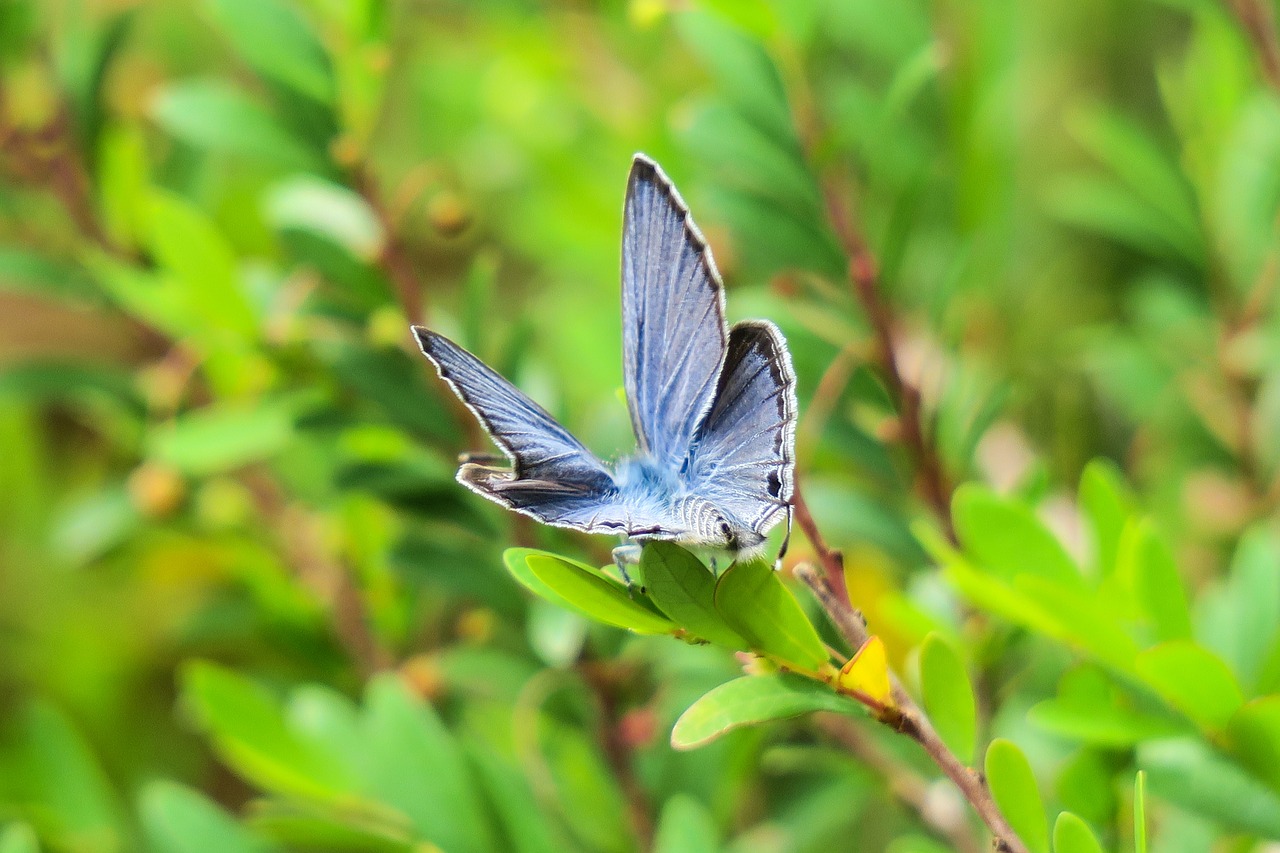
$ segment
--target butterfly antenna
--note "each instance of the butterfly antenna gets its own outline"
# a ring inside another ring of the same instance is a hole
[[[787,514],[786,523],[786,532],[774,564],[775,571],[781,569],[783,559],[788,550],[792,533],[793,521],[793,507],[791,503],[786,503],[786,510]]]

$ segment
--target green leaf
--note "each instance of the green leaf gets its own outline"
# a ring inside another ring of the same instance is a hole
[[[265,162],[285,168],[319,169],[323,165],[318,155],[293,136],[261,105],[241,90],[221,80],[196,79],[167,84],[151,104],[150,115],[169,134],[202,151],[234,155],[256,162]]]
[[[1029,721],[1050,733],[1073,740],[1109,748],[1127,748],[1146,740],[1186,733],[1186,725],[1176,720],[1139,711],[1127,706],[1122,696],[1104,673],[1092,667],[1084,667],[1069,672],[1061,679],[1058,697],[1036,703],[1026,715]]]
[[[583,849],[605,853],[635,853],[627,818],[627,802],[616,777],[601,752],[593,734],[565,725],[546,725],[541,734],[543,759],[556,788],[552,792],[560,806],[561,814],[581,844],[567,845],[561,849]]]
[[[1171,157],[1163,151],[1144,129],[1121,113],[1090,108],[1072,115],[1067,124],[1073,136],[1092,154],[1107,165],[1150,210],[1150,218],[1167,230],[1168,241],[1200,254],[1205,252],[1203,231],[1192,193],[1185,176]]]
[[[199,333],[207,337],[219,338],[229,335],[249,340],[256,339],[258,320],[241,284],[235,253],[213,222],[203,212],[177,194],[153,189],[149,203],[146,247],[158,264],[177,279],[176,285],[182,288],[185,302],[194,316],[206,326],[186,330],[188,334]]]
[[[997,738],[989,745],[985,759],[985,772],[992,795],[1003,814],[1017,835],[1025,842],[1032,853],[1049,853],[1049,829],[1042,799],[1029,763],[1020,749],[1011,741]]]
[[[50,837],[69,840],[84,839],[87,849],[110,851],[124,848],[127,835],[119,799],[89,742],[64,713],[52,704],[35,699],[9,713],[6,725],[8,736],[4,768],[5,800],[29,803],[48,823],[40,829]]]
[[[270,190],[265,199],[265,209],[268,220],[278,228],[294,228],[308,230],[342,246],[356,258],[367,261],[375,260],[381,251],[385,237],[381,223],[364,199],[350,189],[320,178],[311,176],[295,176],[279,183]]]
[[[697,557],[674,543],[664,542],[645,543],[641,556],[640,567],[646,593],[661,611],[693,635],[731,649],[745,649],[749,644],[727,624],[715,606],[716,581],[713,574]]]
[[[730,626],[751,644],[754,650],[773,656],[798,668],[816,671],[828,663],[829,655],[814,627],[796,600],[767,562],[760,560],[736,562],[725,571],[716,584],[715,607]]]
[[[286,846],[287,850],[304,850],[310,853],[423,853],[423,844],[415,840],[404,816],[387,809],[367,811],[344,802],[344,808],[320,807],[297,800],[276,799],[255,803],[250,823],[254,830]]]
[[[64,261],[45,256],[27,248],[16,246],[0,246],[0,291],[10,290],[30,293],[42,296],[79,300],[93,299],[97,296],[92,282],[82,269]]]
[[[0,834],[0,853],[40,853],[40,846],[34,830],[27,823],[9,823]]]
[[[677,23],[684,42],[717,79],[722,92],[750,121],[780,144],[794,144],[795,134],[782,80],[769,55],[758,42],[702,12],[689,12],[679,16]]]
[[[973,689],[963,663],[951,645],[935,632],[926,637],[920,653],[920,673],[923,704],[928,717],[944,742],[966,766],[972,762],[976,738],[976,707]]]
[[[516,581],[539,597],[558,606],[574,611],[590,618],[590,614],[582,610],[538,578],[528,565],[527,558],[531,556],[543,556],[562,560],[572,563],[585,571],[592,572],[597,571],[588,565],[548,552],[530,548],[515,547],[506,549],[503,554],[503,562],[508,571]]]
[[[1189,739],[1152,742],[1139,748],[1137,763],[1147,775],[1147,783],[1152,794],[1173,804],[1219,822],[1232,831],[1255,834],[1280,841],[1280,795],[1232,763],[1225,760],[1204,743]]]
[[[156,428],[148,437],[148,455],[187,474],[202,476],[234,469],[249,463],[269,458],[283,450],[293,436],[297,398],[277,397],[245,403],[217,403],[182,415],[168,424]]]
[[[244,828],[232,817],[201,794],[184,786],[166,780],[149,783],[142,791],[140,799],[140,817],[150,849],[156,853],[261,853],[273,848]]]
[[[483,785],[505,834],[506,846],[500,849],[509,849],[516,853],[556,853],[564,848],[563,841],[557,837],[549,817],[543,810],[529,807],[535,800],[535,795],[520,768],[502,760],[491,752],[487,743],[483,746],[478,742],[468,744],[468,754],[477,777]]]
[[[241,57],[260,75],[322,103],[328,103],[333,97],[333,79],[327,56],[315,35],[294,8],[277,0],[205,0],[205,5]]]
[[[809,712],[826,711],[848,714],[860,713],[862,706],[821,683],[793,674],[742,677],[719,686],[700,698],[679,717],[672,731],[671,742],[676,749],[690,749],[701,746],[738,727],[798,716]]]
[[[387,674],[375,678],[368,687],[362,726],[371,795],[409,816],[420,836],[449,851],[482,851],[495,849],[481,798],[469,772],[461,749],[432,708],[409,696],[399,677]]]
[[[1147,853],[1146,787],[1146,773],[1140,770],[1135,774],[1134,801],[1134,827],[1135,853]]]
[[[1180,640],[1164,643],[1142,652],[1137,659],[1137,670],[1145,682],[1173,706],[1199,725],[1210,730],[1222,730],[1244,703],[1243,694],[1232,673],[1225,663],[1210,651],[1191,641]]]
[[[1115,567],[1121,536],[1134,509],[1134,501],[1117,466],[1108,460],[1097,458],[1088,464],[1082,472],[1079,489],[1079,502],[1082,510],[1088,518],[1092,529],[1099,574],[1104,577],[1111,574]]]
[[[187,664],[182,673],[183,698],[201,727],[208,735],[222,760],[245,779],[266,790],[331,801],[346,796],[356,787],[356,782],[333,756],[312,747],[297,736],[286,724],[278,704],[267,691],[230,670],[205,662]]]
[[[654,853],[718,853],[721,849],[716,825],[711,813],[696,800],[685,794],[675,794],[663,804],[652,849]]]
[[[1156,532],[1148,520],[1131,522],[1122,534],[1117,559],[1117,575],[1128,582],[1138,603],[1152,627],[1155,638],[1160,641],[1190,639],[1192,630],[1190,614],[1184,586],[1169,546]]]
[[[1031,574],[1074,588],[1083,587],[1082,579],[1072,559],[1055,536],[1042,524],[1028,508],[1014,501],[1000,498],[985,488],[967,483],[958,489],[953,500],[953,513],[957,532],[966,550],[978,565],[1007,581],[1023,574]]]
[[[540,582],[583,613],[598,621],[644,634],[664,634],[679,630],[677,625],[644,605],[622,584],[593,571],[554,555],[531,554],[526,557],[528,568]]]
[[[148,208],[151,180],[146,148],[146,138],[141,124],[120,124],[109,125],[102,134],[99,142],[97,162],[99,203],[105,228],[118,245],[134,248],[143,241],[149,214]]]
[[[1200,638],[1224,659],[1246,687],[1256,685],[1265,670],[1268,656],[1280,632],[1280,573],[1275,569],[1280,563],[1280,543],[1268,526],[1260,525],[1249,529],[1241,539],[1232,558],[1229,576],[1222,585],[1206,593],[1201,601]]]
[[[1091,829],[1082,819],[1069,812],[1061,812],[1055,823],[1053,833],[1053,853],[1103,853],[1102,847]]]
[[[1240,763],[1280,792],[1280,696],[1273,695],[1257,699],[1243,706],[1230,721],[1227,732],[1229,745],[1232,753]]]

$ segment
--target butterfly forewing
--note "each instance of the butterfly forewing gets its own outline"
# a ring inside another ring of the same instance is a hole
[[[728,352],[713,405],[702,424],[689,457],[688,474],[691,490],[708,500],[742,526],[762,535],[780,518],[793,493],[794,437],[796,418],[795,378],[785,342],[776,326],[765,321],[747,321],[735,325],[729,336]]]
[[[632,421],[640,449],[676,471],[686,459],[694,437],[713,400],[723,360],[728,334],[724,318],[723,289],[706,244],[689,216],[688,209],[665,174],[651,160],[637,154],[632,167],[625,201],[622,252],[622,290],[625,384]]]

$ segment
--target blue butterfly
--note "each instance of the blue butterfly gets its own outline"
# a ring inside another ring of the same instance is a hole
[[[462,463],[456,479],[482,496],[546,524],[594,533],[621,534],[634,542],[670,540],[691,546],[729,550],[736,556],[763,550],[766,533],[790,510],[794,487],[795,377],[785,340],[774,323],[755,320],[726,325],[723,285],[707,245],[675,187],[654,161],[637,153],[632,164],[625,201],[622,249],[622,301],[625,389],[638,451],[610,466],[603,463],[541,407],[466,350],[435,332],[415,326],[412,333],[443,379],[475,415],[510,462],[510,468],[490,465],[497,457]],[[614,556],[630,561],[639,547],[623,546]]]

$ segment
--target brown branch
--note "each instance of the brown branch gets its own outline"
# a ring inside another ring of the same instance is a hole
[[[359,162],[351,167],[351,179],[355,188],[372,210],[384,234],[381,250],[376,260],[393,284],[401,307],[411,324],[426,323],[426,307],[424,299],[424,284],[417,276],[407,244],[400,235],[398,224],[384,199],[373,174],[365,163]]]
[[[1028,853],[1028,849],[1005,819],[980,773],[964,765],[947,747],[922,711],[907,692],[897,677],[891,673],[892,697],[897,709],[896,715],[881,715],[880,720],[918,743],[938,767],[957,787],[989,829],[994,839],[995,849],[1004,853]],[[860,648],[869,637],[864,620],[828,583],[812,566],[802,564],[795,569],[795,576],[809,586],[834,624],[853,649]]]
[[[1229,5],[1257,52],[1259,65],[1266,82],[1273,88],[1280,91],[1280,39],[1277,38],[1275,16],[1269,0],[1229,0]]]
[[[880,292],[878,265],[835,181],[826,180],[822,189],[830,222],[848,257],[848,273],[853,291],[871,326],[878,358],[891,393],[898,402],[901,439],[915,463],[917,487],[941,523],[948,538],[954,542],[955,535],[950,512],[951,489],[940,456],[925,430],[922,395],[919,388],[904,376],[900,369],[894,331],[895,321],[891,307]]]
[[[75,131],[75,121],[68,101],[64,98],[59,101],[52,117],[43,125],[34,129],[16,128],[7,123],[8,98],[4,87],[0,84],[0,166],[18,182],[47,189],[58,199],[80,233],[99,247],[114,254],[119,252],[99,220],[88,173],[80,153]]]
[[[827,582],[844,601],[850,601],[845,579],[843,553],[837,549],[830,548],[822,535],[797,483],[794,489],[792,504],[795,521],[802,531],[823,568]],[[854,646],[851,650],[855,652],[859,646]]]

